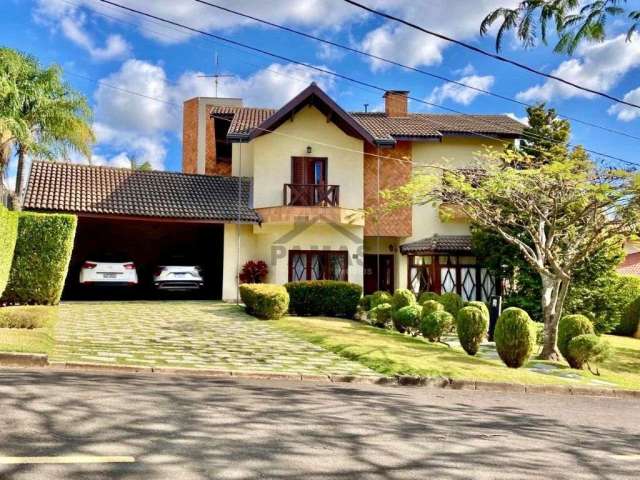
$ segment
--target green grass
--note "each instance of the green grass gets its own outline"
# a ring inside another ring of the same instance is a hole
[[[50,353],[54,345],[53,329],[58,315],[58,307],[1,307],[0,312],[0,351],[5,352],[38,353]],[[36,328],[7,328],[10,326],[24,326]]]
[[[431,343],[424,340],[364,325],[353,321],[318,317],[286,317],[275,322],[276,327],[334,352],[346,358],[357,361],[382,374],[389,375],[410,375],[499,382],[512,382],[524,384],[589,384],[593,380],[609,382],[619,387],[640,389],[640,340],[607,336],[614,348],[614,357],[600,368],[601,376],[597,377],[586,371],[572,370],[560,363],[535,361],[528,363],[551,363],[559,368],[552,373],[543,374],[523,369],[509,369],[501,361],[488,358],[471,357],[458,348],[450,348],[444,345]],[[572,381],[560,376],[569,372],[577,374],[581,377]]]

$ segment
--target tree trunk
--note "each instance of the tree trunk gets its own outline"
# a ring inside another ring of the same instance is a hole
[[[568,286],[568,282],[559,276],[552,276],[542,275],[542,310],[544,322],[544,343],[540,358],[547,360],[560,360],[561,356],[557,346],[557,340],[558,324],[562,311],[562,307]]]
[[[22,202],[23,180],[26,152],[24,148],[20,147],[18,150],[18,163],[17,165],[16,176],[15,195],[13,199],[13,210],[21,210]]]

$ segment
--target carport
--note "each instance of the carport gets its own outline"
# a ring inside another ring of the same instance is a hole
[[[224,263],[224,223],[259,223],[260,217],[250,206],[250,180],[230,177],[152,171],[148,172],[117,168],[46,162],[33,162],[24,204],[26,210],[77,214],[78,226],[63,299],[177,298],[190,298],[221,299]],[[81,265],[87,260],[93,260],[105,253],[118,253],[135,263],[139,279],[139,287],[122,289],[108,288],[80,288],[78,278]],[[192,295],[166,293],[161,295],[152,288],[152,275],[158,265],[166,264],[173,257],[181,257],[185,262],[202,267],[205,285],[201,292]]]

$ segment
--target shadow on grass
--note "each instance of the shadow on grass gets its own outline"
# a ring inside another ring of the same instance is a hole
[[[132,455],[138,460],[133,464],[71,465],[54,467],[21,465],[0,466],[0,478],[62,478],[71,480],[91,478],[266,478],[279,480],[308,479],[378,478],[383,479],[416,478],[458,479],[485,476],[481,478],[634,478],[640,467],[637,461],[617,461],[617,457],[636,455],[640,438],[635,425],[609,425],[601,420],[590,422],[590,403],[604,400],[524,397],[483,399],[475,393],[449,392],[425,398],[402,389],[304,384],[276,384],[205,379],[182,379],[165,377],[60,373],[24,373],[0,371],[0,406],[3,412],[0,439],[2,454],[14,456],[88,454]],[[626,412],[630,415],[639,414],[637,407]],[[582,413],[581,422],[575,420],[575,412]],[[573,414],[563,419],[565,409]]]

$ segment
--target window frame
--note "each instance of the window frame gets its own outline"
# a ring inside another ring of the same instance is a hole
[[[349,254],[348,250],[288,250],[288,281],[312,281],[312,255],[322,255],[322,264],[323,278],[314,280],[337,280],[332,278],[328,278],[328,274],[330,271],[330,255],[339,255],[344,263],[343,276],[337,281],[348,281],[349,275]],[[294,255],[302,255],[306,255],[305,275],[306,279],[297,280],[293,280],[293,259]]]

